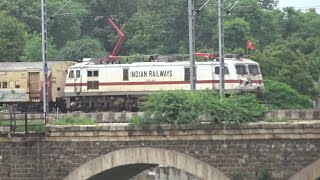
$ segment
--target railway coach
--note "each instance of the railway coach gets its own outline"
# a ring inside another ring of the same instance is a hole
[[[174,90],[190,90],[190,71],[189,62],[140,62],[129,64],[113,64],[91,59],[85,59],[82,63],[71,66],[68,71],[65,88],[66,109],[87,111],[92,110],[108,110],[119,111],[126,110],[133,111],[137,110],[137,104],[140,97],[151,93]],[[225,59],[225,94],[239,94],[247,92],[259,94],[263,93],[264,89],[263,81],[259,65],[257,62],[244,58],[235,58],[235,56],[227,56]],[[196,86],[197,90],[202,90],[207,89],[215,91],[219,91],[219,62],[215,60],[208,62],[196,62]]]
[[[0,105],[9,105],[16,104],[19,111],[42,111],[43,107],[43,92],[43,62],[0,62]],[[67,71],[69,66],[76,64],[76,62],[68,61],[48,61],[48,95],[50,106],[51,107],[55,105],[64,106],[60,103],[64,103],[64,92],[65,82]]]

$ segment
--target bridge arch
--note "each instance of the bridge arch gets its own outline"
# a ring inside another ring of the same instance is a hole
[[[319,178],[320,176],[320,159],[310,164],[292,176],[289,180],[299,180],[303,179],[308,180],[315,180]]]
[[[225,176],[222,172],[206,163],[188,155],[175,151],[171,150],[154,148],[144,147],[137,148],[129,148],[117,150],[100,156],[87,162],[76,169],[63,179],[66,180],[81,180],[88,179],[102,172],[107,171],[111,169],[123,166],[135,164],[158,164],[170,166],[178,169],[183,170],[191,174],[199,177],[205,180],[228,180],[229,178]]]

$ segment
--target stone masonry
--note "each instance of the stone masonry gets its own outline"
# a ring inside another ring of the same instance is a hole
[[[250,124],[240,127],[236,125],[226,125],[222,127],[217,125],[207,124],[192,125],[176,127],[164,125],[159,127],[136,127],[128,125],[69,126],[46,126],[46,134],[26,137],[16,137],[4,136],[0,137],[0,180],[59,180],[64,178],[80,166],[93,159],[121,149],[149,147],[155,149],[165,149],[181,153],[206,163],[215,168],[231,179],[235,177],[243,177],[249,179],[256,179],[262,171],[266,173],[273,179],[282,180],[288,179],[309,165],[320,159],[320,122],[314,121],[294,123],[260,123]],[[312,167],[315,173],[320,172],[320,167]],[[320,176],[308,174],[315,179]],[[131,157],[125,157],[129,161]]]

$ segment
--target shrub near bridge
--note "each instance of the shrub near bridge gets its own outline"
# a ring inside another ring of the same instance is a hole
[[[139,104],[141,110],[145,112],[144,117],[135,117],[131,119],[131,123],[136,124],[173,124],[177,125],[184,124],[194,124],[204,120],[216,123],[244,123],[256,120],[264,116],[264,113],[268,111],[264,106],[259,103],[253,95],[233,96],[220,100],[219,94],[208,90],[204,91],[198,91],[194,92],[184,91],[172,91],[149,95],[143,103]]]
[[[305,109],[312,108],[313,104],[311,100],[308,96],[300,94],[299,93],[299,92],[295,90],[287,84],[272,80],[265,80],[265,99],[266,103],[270,105],[272,108],[277,109]]]

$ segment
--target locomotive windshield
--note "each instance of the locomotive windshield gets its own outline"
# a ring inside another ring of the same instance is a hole
[[[70,78],[74,78],[74,71],[72,69],[69,73],[68,77]]]
[[[245,65],[236,65],[236,68],[237,74],[242,75],[247,74],[246,68]]]
[[[247,66],[249,67],[249,73],[255,75],[256,75],[260,74],[259,69],[257,65],[251,65]]]

